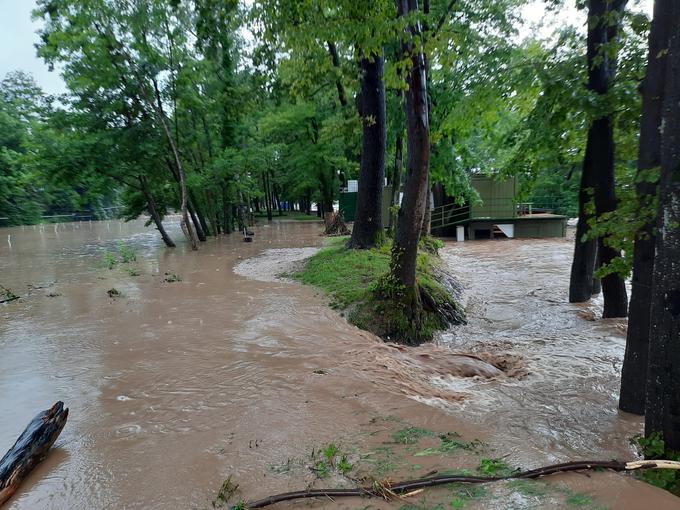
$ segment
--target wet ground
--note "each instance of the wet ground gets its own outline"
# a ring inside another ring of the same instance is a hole
[[[254,243],[243,243],[239,236],[208,240],[198,252],[163,249],[156,232],[140,223],[108,222],[0,229],[0,283],[23,298],[0,307],[0,449],[8,448],[35,414],[60,399],[71,409],[68,423],[49,458],[32,473],[7,507],[14,509],[57,508],[212,508],[223,480],[233,474],[243,497],[254,498],[285,490],[352,483],[363,476],[398,479],[421,476],[434,469],[477,468],[482,458],[501,457],[510,465],[529,468],[555,461],[633,456],[626,440],[641,429],[641,420],[617,413],[618,372],[623,354],[623,323],[589,320],[598,310],[564,304],[571,245],[561,240],[477,242],[446,245],[443,258],[466,285],[470,323],[442,336],[438,345],[406,350],[387,345],[347,324],[314,289],[271,278],[272,274],[286,273],[323,242],[317,224],[291,222],[257,226]],[[435,508],[440,503],[476,508],[570,508],[575,501],[588,508],[678,507],[678,499],[633,479],[608,472],[559,478],[540,490],[502,486],[468,497],[450,488],[396,502],[315,502],[314,506]],[[338,472],[337,461],[329,473],[320,472],[323,452],[333,443],[353,466],[348,473]],[[107,266],[113,257],[120,258],[120,242],[136,251],[137,261]],[[394,439],[413,426],[424,432],[412,441]],[[466,446],[443,452],[442,433]],[[507,374],[494,378],[488,366],[502,367]],[[178,241],[182,235],[175,225],[169,230]]]

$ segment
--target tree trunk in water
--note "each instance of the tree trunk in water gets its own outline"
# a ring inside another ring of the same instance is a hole
[[[628,0],[591,0],[590,5],[589,17],[595,17],[596,23],[592,22],[588,34],[588,43],[589,89],[603,96],[609,92],[616,70],[616,54],[610,57],[611,50],[606,46],[616,41],[621,14]],[[593,134],[593,149],[591,163],[595,166],[591,171],[595,174],[594,188],[594,199],[597,218],[616,209],[617,205],[615,190],[614,160],[615,154],[613,116],[610,114],[594,121],[590,129]],[[627,317],[627,294],[624,278],[617,273],[610,273],[601,279],[602,291],[604,299],[603,318]],[[621,256],[620,251],[609,246],[606,238],[599,238],[598,243],[598,267],[609,264],[616,258]],[[597,63],[598,57],[602,61]]]
[[[204,232],[196,211],[191,200],[189,200],[187,205],[190,216],[197,236],[200,242],[206,242],[206,236]]]
[[[382,206],[383,202],[383,187],[385,171],[386,133],[386,111],[384,77],[384,63],[382,55],[373,54],[361,58],[360,65],[362,73],[361,86],[361,116],[363,127],[363,142],[355,219],[349,246],[356,249],[371,249],[381,242],[383,235]]]
[[[156,206],[155,201],[152,195],[145,177],[139,175],[139,178],[141,189],[145,197],[147,204],[147,209],[159,232],[166,246],[173,248],[176,246],[167,233],[162,223],[162,220]]]
[[[614,145],[612,116],[610,114],[594,120],[589,128],[579,196],[579,221],[577,229],[570,283],[569,302],[583,302],[589,300],[593,293],[593,270],[596,260],[596,252],[599,252],[599,260],[603,264],[608,264],[611,260],[620,255],[618,251],[608,246],[605,240],[583,240],[589,231],[586,207],[590,199],[590,189],[592,188],[597,215],[614,210],[616,206],[614,171]],[[616,58],[609,58],[607,44],[616,39],[619,19],[615,19],[612,25],[611,15],[622,12],[627,0],[590,0],[588,14],[587,57],[588,65],[588,89],[602,96],[608,94],[616,67]],[[603,278],[602,285],[605,301],[603,317],[625,316],[627,312],[627,299],[625,283],[619,275],[611,274]]]
[[[225,234],[231,234],[233,231],[233,220],[231,212],[232,207],[229,201],[228,184],[225,182],[222,186],[222,212],[223,230]]]
[[[391,257],[391,275],[404,287],[405,309],[416,326],[420,323],[422,307],[416,281],[416,264],[419,239],[425,212],[429,165],[429,127],[426,84],[425,64],[422,52],[411,42],[403,41],[402,46],[403,54],[410,57],[412,65],[407,78],[408,88],[406,95],[405,110],[407,119],[408,151],[407,176],[403,197],[397,220],[397,229]],[[402,17],[417,9],[417,0],[396,0],[398,15]],[[420,32],[419,24],[415,21],[409,28],[412,35],[416,38]]]
[[[156,111],[165,134],[169,146],[170,146],[180,181],[181,199],[181,226],[182,230],[190,244],[192,250],[198,250],[198,242],[190,221],[187,209],[187,203],[188,197],[185,174],[183,167],[175,141],[167,123],[167,119],[163,110],[157,83],[153,81],[156,92],[157,100]]]
[[[579,195],[579,213],[575,239],[575,246],[571,272],[569,291],[569,302],[574,303],[587,302],[593,294],[593,286],[594,270],[596,262],[597,243],[595,239],[586,238],[589,232],[588,222],[591,216],[587,213],[587,207],[591,197],[590,191],[593,184],[592,166],[589,162],[590,156],[590,143],[587,143],[584,163],[582,172]]]
[[[655,244],[655,224],[651,221],[642,227],[634,242],[632,286],[626,344],[626,350],[622,369],[619,408],[624,411],[640,415],[645,413],[646,382],[649,341],[651,291],[653,275]],[[649,50],[646,74],[642,88],[643,101],[638,162],[637,196],[642,207],[649,206],[656,197],[658,182],[650,182],[647,172],[660,166],[661,123],[667,58],[668,39],[673,22],[671,14],[673,0],[655,0],[654,15],[649,38]]]
[[[272,221],[272,215],[271,198],[269,182],[268,175],[265,171],[262,175],[263,182],[265,194],[265,203],[268,221]]]
[[[602,280],[595,275],[593,278],[592,289],[592,295],[595,296],[599,295],[602,291]],[[601,263],[600,255],[599,249],[596,248],[595,266],[596,268],[600,267]]]
[[[671,29],[666,71],[666,84],[663,102],[661,144],[661,175],[659,189],[659,207],[653,277],[651,309],[645,428],[646,436],[656,432],[661,432],[667,451],[680,451],[680,202],[680,3],[676,0],[670,9]]]

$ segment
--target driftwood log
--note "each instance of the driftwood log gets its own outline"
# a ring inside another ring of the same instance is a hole
[[[663,460],[648,460],[624,462],[614,460],[610,461],[596,461],[577,461],[551,465],[527,471],[517,471],[507,476],[486,476],[442,475],[394,483],[376,481],[371,485],[363,487],[349,488],[319,489],[310,489],[279,494],[248,502],[244,501],[234,506],[229,510],[237,510],[262,508],[279,502],[310,498],[371,497],[378,497],[387,500],[401,496],[407,496],[412,492],[426,488],[454,483],[480,484],[513,479],[536,479],[558,473],[604,469],[616,471],[632,471],[642,469],[665,469],[680,470],[680,462]]]
[[[64,408],[63,402],[59,401],[49,409],[41,412],[32,420],[17,440],[13,447],[8,451],[0,461],[0,507],[4,504],[16,491],[22,481],[35,466],[46,457],[48,451],[64,428],[68,415],[68,409]]]

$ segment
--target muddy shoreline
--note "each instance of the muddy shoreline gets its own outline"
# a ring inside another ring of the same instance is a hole
[[[372,469],[384,462],[376,457],[395,432],[411,425],[443,434],[456,432],[466,443],[480,438],[489,451],[462,454],[407,458],[385,476],[394,477],[423,473],[434,466],[476,468],[482,455],[504,457],[513,465],[534,468],[550,458],[621,457],[632,455],[623,440],[641,424],[610,411],[620,342],[615,325],[583,320],[576,311],[546,304],[558,298],[563,245],[544,246],[536,243],[506,245],[518,258],[504,269],[481,244],[447,245],[443,253],[469,289],[474,320],[450,337],[445,335],[430,350],[404,353],[347,324],[314,289],[287,282],[253,280],[235,273],[232,268],[270,249],[320,247],[319,226],[289,222],[258,225],[254,243],[244,243],[237,237],[208,240],[197,253],[162,248],[155,232],[139,223],[95,222],[56,230],[2,229],[1,239],[11,230],[13,247],[0,246],[1,283],[26,296],[29,284],[51,283],[58,296],[48,297],[43,289],[0,308],[0,393],[8,412],[0,420],[0,445],[12,442],[30,417],[47,403],[62,399],[71,409],[70,421],[51,455],[29,478],[6,508],[210,508],[224,479],[233,474],[246,498],[305,487],[311,471],[273,469],[334,442],[358,456],[373,455]],[[614,508],[634,508],[643,501],[657,508],[675,508],[678,499],[629,477],[600,472],[586,479],[577,475],[552,482],[590,493],[598,504]],[[445,353],[452,351],[515,355],[527,360],[529,375],[514,382],[450,376]],[[119,269],[101,269],[101,258],[122,241],[136,249],[138,277]],[[536,296],[524,301],[536,314],[512,309],[513,288]],[[522,287],[510,277],[541,252],[544,266],[527,267]],[[567,332],[570,339],[559,351],[536,348],[540,336],[548,347]],[[575,352],[591,337],[610,349]],[[319,503],[314,505],[353,509],[359,502]],[[518,498],[516,489],[496,488],[499,498]],[[557,360],[568,360],[562,379],[551,367]],[[556,315],[566,320],[562,329],[545,329]],[[466,399],[436,399],[437,395],[466,394]],[[105,292],[114,286],[123,296],[112,300]],[[166,282],[166,271],[181,277],[180,281]],[[553,506],[559,508],[565,500],[560,491]],[[418,448],[433,447],[426,437]],[[587,403],[580,412],[577,404],[581,397]],[[578,384],[568,385],[567,371]],[[378,506],[399,508],[403,502]]]

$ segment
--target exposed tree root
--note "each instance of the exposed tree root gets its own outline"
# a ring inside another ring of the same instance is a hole
[[[651,468],[680,470],[680,462],[675,461],[659,460],[624,462],[612,460],[613,461],[580,461],[563,463],[547,466],[532,470],[514,473],[507,476],[480,476],[442,475],[394,483],[382,482],[377,481],[369,486],[346,489],[312,489],[278,494],[250,502],[243,502],[230,508],[236,510],[262,508],[280,502],[298,499],[321,497],[327,498],[350,497],[378,497],[388,499],[427,487],[431,487],[453,483],[468,483],[475,484],[514,479],[534,479],[553,474],[574,471],[601,469],[607,469],[615,471],[628,471]]]
[[[324,218],[325,228],[324,234],[328,236],[341,236],[348,235],[350,231],[346,224],[345,224],[342,211],[334,212],[326,213]]]

